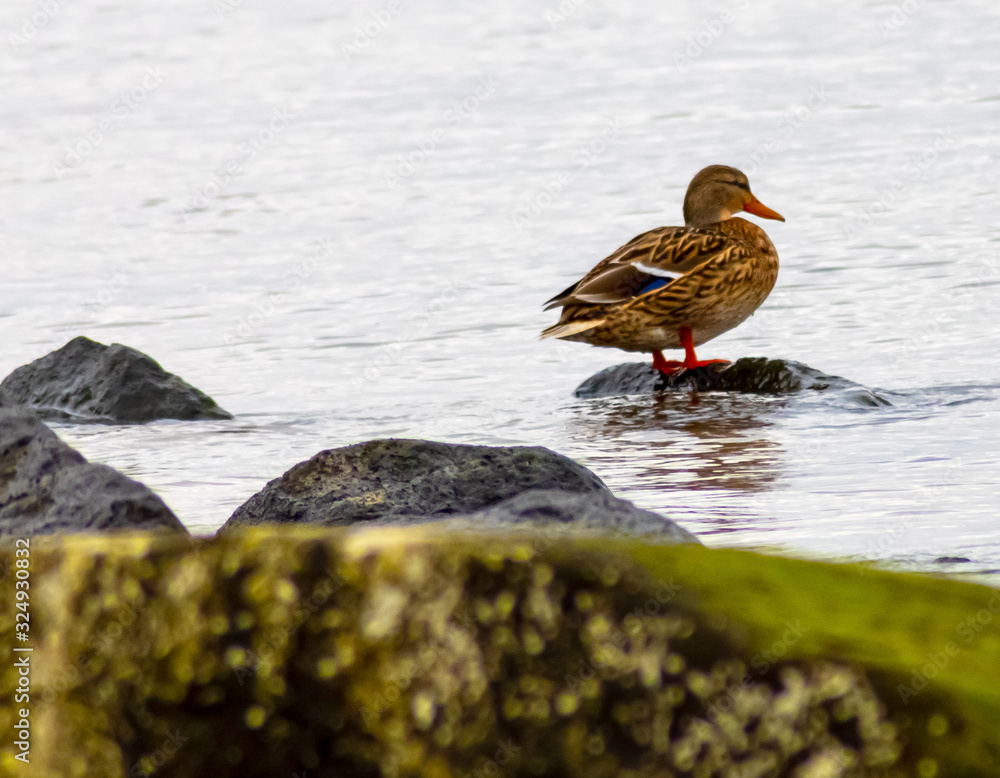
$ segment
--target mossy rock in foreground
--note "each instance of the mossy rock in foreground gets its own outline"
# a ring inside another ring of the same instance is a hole
[[[1000,644],[997,623],[967,626],[1000,602],[1000,593],[971,584],[693,547],[663,547],[606,538],[473,533],[462,538],[427,526],[395,530],[250,529],[203,541],[148,535],[114,538],[67,537],[32,540],[32,774],[50,776],[338,776],[546,775],[551,776],[981,776],[1000,771]],[[10,702],[16,678],[9,666],[0,673],[1,698]],[[22,772],[5,743],[0,773]],[[10,733],[15,711],[0,708],[0,726]],[[1,628],[13,642],[13,614],[4,611]],[[0,608],[12,609],[13,593],[5,590]],[[0,562],[13,566],[12,548]]]

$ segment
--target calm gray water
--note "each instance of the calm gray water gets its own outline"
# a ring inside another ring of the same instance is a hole
[[[33,3],[10,0],[0,9],[0,156],[3,281],[0,309],[0,376],[82,334],[143,349],[238,416],[230,423],[157,423],[139,427],[61,426],[58,433],[92,459],[110,464],[155,488],[194,532],[211,532],[264,483],[321,449],[378,437],[411,436],[458,442],[547,445],[594,468],[619,495],[673,517],[712,545],[779,547],[791,553],[875,558],[910,567],[980,572],[1000,567],[997,497],[1000,468],[1000,337],[995,326],[1000,253],[996,197],[1000,101],[1000,7],[991,1],[830,4],[728,0],[705,5],[601,0],[461,4],[439,0],[329,4],[269,0],[178,0]],[[703,358],[761,355],[795,359],[889,393],[893,407],[873,409],[818,395],[783,399],[713,395],[581,401],[571,391],[595,370],[636,356],[536,337],[556,317],[540,305],[635,233],[680,221],[680,199],[692,174],[710,162],[741,166],[761,200],[787,217],[786,224],[765,222],[783,261],[778,286],[756,318],[699,350]],[[969,557],[971,565],[937,566],[943,555]]]

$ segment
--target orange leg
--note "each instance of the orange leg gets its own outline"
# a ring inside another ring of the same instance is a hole
[[[679,330],[680,339],[685,351],[684,367],[689,370],[712,364],[729,364],[728,360],[719,359],[709,360],[698,360],[695,354],[693,342],[693,336],[690,327],[682,326]]]
[[[690,370],[712,364],[729,364],[728,360],[717,359],[713,360],[698,360],[694,351],[693,336],[690,327],[684,326],[679,328],[680,340],[685,352],[685,361],[666,360],[661,351],[653,351],[653,369],[665,375],[672,375],[684,370]]]

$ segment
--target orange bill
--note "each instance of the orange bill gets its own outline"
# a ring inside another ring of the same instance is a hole
[[[784,217],[775,211],[769,208],[762,203],[755,197],[751,194],[752,200],[744,206],[744,210],[749,213],[759,216],[763,218],[785,221]]]

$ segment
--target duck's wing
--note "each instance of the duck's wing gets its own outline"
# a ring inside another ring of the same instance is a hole
[[[699,264],[667,284],[655,294],[648,294],[654,287],[645,287],[626,302],[626,307],[653,316],[669,314],[684,310],[688,306],[703,306],[715,300],[726,299],[735,287],[746,284],[752,272],[754,254],[753,249],[738,241],[728,240],[726,245]]]
[[[587,305],[620,303],[668,284],[693,269],[733,248],[734,240],[719,232],[709,229],[686,227],[661,227],[642,234],[631,240],[599,263],[579,281],[546,302],[546,310],[556,307],[583,304]]]

